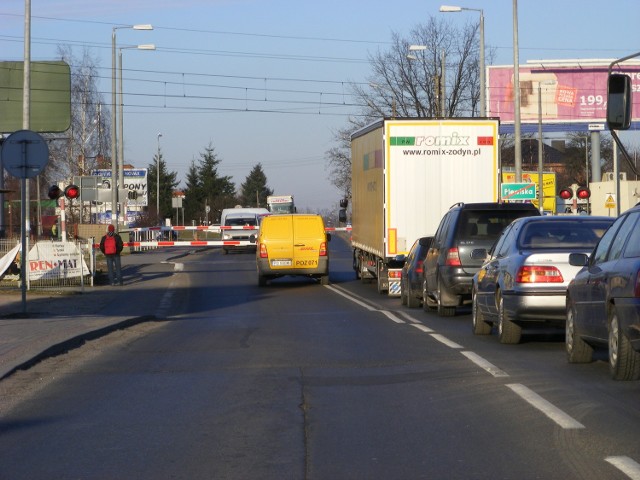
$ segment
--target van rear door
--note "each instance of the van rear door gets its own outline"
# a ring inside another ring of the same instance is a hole
[[[265,235],[268,239],[267,251],[271,268],[275,270],[279,268],[292,268],[294,264],[293,240],[293,224],[291,215],[275,215],[267,217],[269,218],[268,226],[264,225],[265,229]]]
[[[321,217],[315,215],[293,217],[293,248],[294,268],[318,268],[321,244],[324,243],[324,248],[326,248],[326,241],[323,223]]]

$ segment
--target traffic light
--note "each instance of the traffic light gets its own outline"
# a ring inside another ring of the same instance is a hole
[[[48,192],[48,197],[53,200],[58,199],[62,195],[62,191],[58,185],[51,185]]]
[[[51,185],[48,192],[48,197],[53,200],[57,200],[64,195],[67,199],[75,199],[80,197],[80,188],[74,184],[70,184],[63,190],[57,185]]]
[[[584,187],[579,187],[576,192],[576,195],[578,199],[586,199],[590,198],[590,191],[588,188]]]
[[[75,199],[80,197],[80,188],[74,184],[70,184],[65,188],[64,193],[65,197],[69,199]]]

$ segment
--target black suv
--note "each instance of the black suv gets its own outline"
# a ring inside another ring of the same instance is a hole
[[[430,248],[424,261],[423,272],[423,309],[437,308],[439,316],[455,316],[456,307],[471,301],[471,280],[482,265],[484,259],[472,258],[471,254],[474,249],[484,249],[489,250],[504,228],[515,219],[520,217],[541,215],[533,204],[517,203],[476,203],[468,204],[460,203],[451,207],[441,220]]]

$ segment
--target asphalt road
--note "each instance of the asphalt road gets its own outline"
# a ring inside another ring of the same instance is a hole
[[[95,341],[0,382],[0,479],[80,478],[227,479],[631,479],[635,462],[640,462],[638,384],[611,381],[604,361],[586,365],[567,365],[560,333],[552,331],[527,335],[522,345],[500,345],[495,336],[473,336],[468,311],[451,318],[401,307],[399,299],[378,295],[374,286],[355,281],[349,249],[336,234],[331,244],[331,285],[325,287],[312,280],[287,277],[258,288],[253,256],[208,250],[179,259],[166,285],[172,294],[162,296],[164,321],[142,324]]]

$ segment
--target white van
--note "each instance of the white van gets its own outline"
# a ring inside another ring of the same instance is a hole
[[[270,215],[270,212],[265,208],[245,208],[237,207],[233,208],[223,209],[221,216],[221,227],[259,227],[261,220],[264,216]],[[223,241],[246,241],[250,240],[251,235],[256,235],[257,231],[252,229],[242,230],[224,230],[223,228],[221,237]],[[224,245],[221,253],[226,254],[231,250],[244,250],[255,251],[255,245],[249,246]]]

